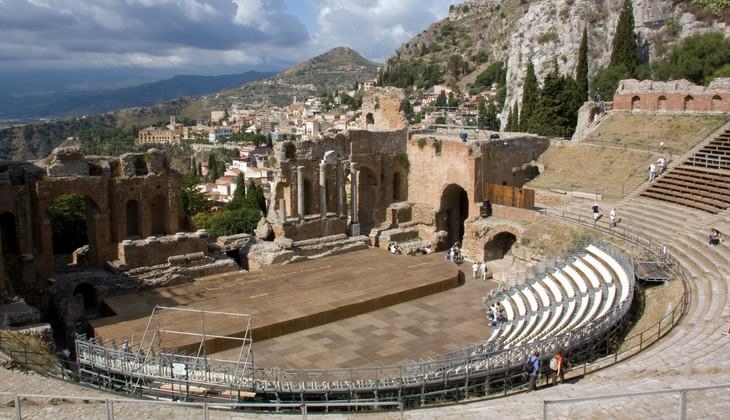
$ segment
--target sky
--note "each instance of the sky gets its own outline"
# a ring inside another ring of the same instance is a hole
[[[183,69],[196,69],[200,74],[230,73],[232,69],[275,68],[309,58],[338,46],[349,46],[373,61],[384,62],[398,46],[448,14],[448,7],[456,0],[0,0],[0,62],[5,71],[91,69],[142,69],[179,72]]]

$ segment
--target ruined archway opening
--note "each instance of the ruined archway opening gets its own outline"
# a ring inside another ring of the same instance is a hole
[[[304,194],[304,216],[315,214],[315,197],[313,183],[309,179],[305,178],[303,182]]]
[[[447,232],[449,245],[455,242],[462,242],[464,235],[464,221],[468,218],[469,202],[467,193],[462,187],[456,184],[451,184],[444,189],[441,198],[441,202],[440,211],[442,220],[442,224],[441,228]]]
[[[712,99],[712,103],[711,107],[712,111],[719,112],[717,111],[722,111],[722,97],[718,95],[714,95]]]
[[[367,113],[366,116],[366,123],[367,125],[371,125],[375,124],[374,117],[372,113]]]
[[[167,228],[166,217],[168,209],[167,208],[167,202],[164,196],[156,196],[150,200],[150,219],[152,222],[152,234],[158,236],[163,236],[167,234]]]
[[[0,215],[0,230],[2,249],[2,253],[5,255],[15,255],[19,253],[19,244],[17,232],[16,218],[12,213],[6,212]]]
[[[358,189],[358,215],[360,226],[361,234],[368,234],[372,228],[374,223],[375,210],[378,200],[378,179],[373,171],[368,168],[363,167],[359,172]]]
[[[632,111],[642,110],[641,109],[641,98],[638,96],[634,96],[632,99],[631,103],[631,107]]]
[[[125,208],[126,218],[126,226],[127,230],[126,234],[127,238],[131,238],[134,239],[139,238],[141,231],[139,224],[139,203],[135,200],[129,200],[126,204]]]
[[[401,201],[402,199],[401,188],[401,178],[400,173],[396,172],[393,175],[393,201]]]
[[[98,310],[98,297],[97,292],[95,287],[89,283],[79,283],[75,288],[73,292],[74,296],[80,295],[83,302],[83,306],[85,314],[95,314]]]
[[[517,239],[515,235],[509,232],[501,232],[490,239],[484,246],[484,260],[489,261],[501,259],[505,257],[510,251]]]
[[[92,239],[94,228],[94,221],[100,213],[99,209],[94,202],[78,193],[69,193],[58,197],[48,206],[48,216],[51,227],[53,252],[56,262],[56,269],[62,271],[70,266],[77,267],[87,266],[89,257],[95,253],[95,245]]]
[[[692,107],[694,102],[694,98],[691,96],[686,96],[684,99],[683,106],[683,110],[686,111],[691,110]]]
[[[667,111],[667,100],[666,96],[662,96],[664,95],[658,97],[657,106],[658,111]]]

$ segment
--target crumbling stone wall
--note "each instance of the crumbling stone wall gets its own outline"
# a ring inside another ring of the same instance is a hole
[[[89,251],[86,257],[90,266],[99,266],[118,257],[118,243],[129,237],[145,237],[157,233],[176,233],[180,225],[181,211],[180,194],[183,176],[168,167],[165,155],[162,151],[152,149],[145,153],[128,154],[120,157],[84,157],[76,147],[60,147],[44,161],[30,162],[0,162],[0,215],[7,213],[6,219],[15,222],[3,228],[9,231],[13,229],[16,243],[13,252],[2,252],[0,271],[0,290],[8,289],[20,293],[42,285],[55,269],[52,241],[52,229],[48,213],[49,206],[61,195],[72,193],[79,194],[86,198]],[[133,230],[128,228],[128,221],[135,221],[139,225]],[[135,202],[136,206],[129,206],[130,202]]]
[[[730,112],[730,78],[717,78],[707,87],[696,85],[686,80],[659,82],[647,80],[641,81],[631,79],[621,81],[614,97],[612,109],[620,111],[643,112],[674,112],[725,113]]]
[[[363,96],[361,109],[362,113],[358,120],[358,125],[363,128],[372,131],[388,131],[399,130],[406,127],[407,123],[400,111],[400,106],[405,97],[402,90],[394,87],[376,87],[366,91]]]
[[[208,234],[203,232],[194,233],[186,233],[180,232],[174,235],[165,236],[160,238],[152,237],[142,240],[125,240],[118,244],[118,263],[128,269],[166,263],[170,257],[185,254],[202,253],[204,257],[208,255]]]

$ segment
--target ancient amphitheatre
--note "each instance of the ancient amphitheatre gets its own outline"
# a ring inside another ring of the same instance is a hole
[[[723,107],[730,98],[727,80],[718,80],[704,106],[691,86],[623,82],[612,111],[599,116],[590,102],[581,111],[581,138],[568,142],[506,132],[497,140],[479,139],[463,144],[449,132],[409,132],[398,114],[399,92],[394,89],[373,90],[364,100],[362,128],[319,141],[277,146],[277,174],[265,230],[256,241],[248,236],[210,241],[205,232],[181,233],[175,188],[180,176],[166,167],[163,154],[131,155],[118,158],[86,157],[64,148],[46,161],[4,163],[2,190],[2,212],[4,288],[36,297],[26,302],[55,314],[67,341],[80,331],[97,338],[75,340],[80,381],[118,394],[63,384],[53,394],[129,398],[128,392],[143,396],[208,402],[211,417],[275,416],[256,412],[256,403],[269,405],[260,409],[300,412],[303,401],[311,412],[348,410],[353,417],[542,417],[545,401],[725,384],[730,367],[724,356],[730,342],[722,333],[729,290],[726,272],[730,259],[726,245],[706,245],[710,226],[727,232],[729,126]],[[675,417],[682,406],[690,417],[721,417],[730,402],[723,389],[709,389],[678,393],[550,404],[549,417]],[[45,208],[57,196],[70,191],[86,194],[89,251],[74,258],[90,269],[61,273],[54,268]],[[521,365],[526,353],[538,348],[546,359],[561,346],[571,362],[567,383],[526,394]],[[384,248],[396,241],[406,253],[429,245],[441,252],[458,240],[468,260],[489,260],[493,280],[473,280],[469,263],[458,265],[444,261],[444,255],[389,255]],[[44,401],[24,399],[24,416],[107,416],[104,402]],[[199,416],[203,407],[143,405],[116,401],[113,415]],[[2,392],[38,394],[47,380],[3,370]],[[647,164],[671,152],[668,170],[650,185],[644,178]],[[498,301],[506,307],[507,322],[492,328],[484,317],[484,306]],[[638,262],[649,263],[666,282],[642,283]],[[615,132],[629,123],[643,128],[627,145]],[[38,317],[30,308],[14,308],[9,317]],[[605,215],[595,224],[589,210],[595,200]],[[38,292],[46,278],[53,277],[51,297]],[[351,413],[357,410],[402,408],[404,412]],[[614,228],[606,219],[611,207],[622,219]],[[223,404],[239,402],[247,411],[224,411]],[[659,147],[653,133],[672,126]],[[489,199],[493,214],[482,218],[481,204]],[[14,415],[14,404],[3,404],[2,415]],[[249,271],[243,273],[228,255],[234,255]],[[132,352],[122,350],[124,339],[132,341]]]

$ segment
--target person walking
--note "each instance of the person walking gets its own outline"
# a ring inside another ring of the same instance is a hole
[[[601,216],[599,207],[597,202],[596,201],[592,207],[592,212],[594,220],[594,223],[596,223],[599,219]]]
[[[550,361],[549,367],[551,371],[551,381],[552,385],[556,385],[558,383],[564,383],[564,368],[563,370],[564,362],[563,349],[558,349],[555,353],[553,357]]]
[[[665,171],[666,167],[666,161],[664,157],[662,155],[657,161],[657,166],[658,174],[662,174]]]
[[[473,279],[477,279],[479,272],[479,265],[476,261],[472,264],[473,278]]]
[[[656,177],[656,165],[653,163],[651,163],[649,167],[649,181],[652,182]]]
[[[616,227],[617,219],[617,214],[615,208],[612,208],[609,213],[610,220],[611,224],[611,227]]]
[[[486,261],[482,261],[480,265],[480,270],[483,282],[484,281],[486,281],[488,277],[489,268],[488,267]]]
[[[536,389],[537,385],[537,377],[541,366],[541,362],[539,356],[539,352],[536,350],[528,357],[526,365],[528,374],[529,376],[529,380],[527,392],[530,392]]]

